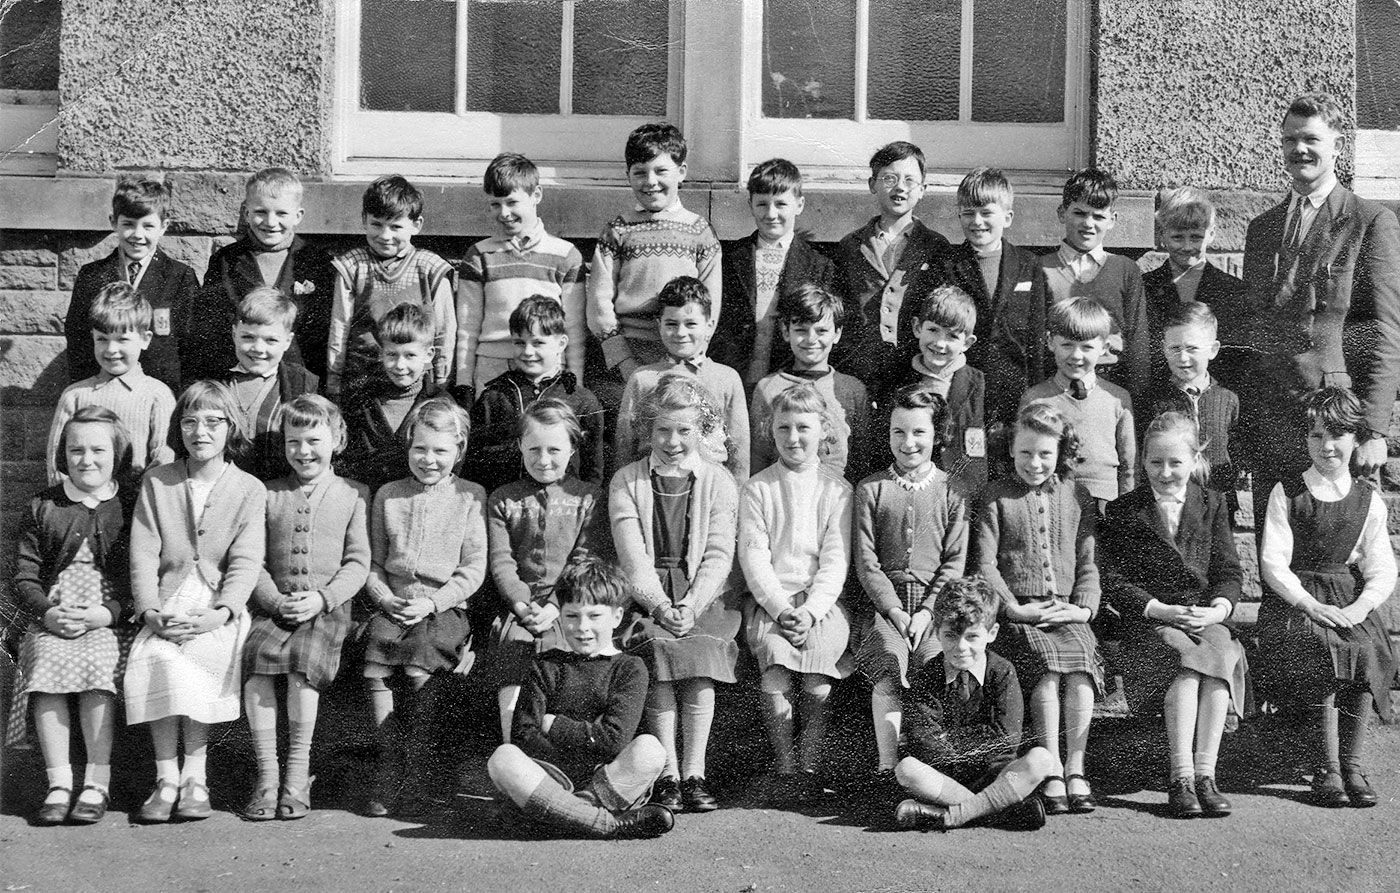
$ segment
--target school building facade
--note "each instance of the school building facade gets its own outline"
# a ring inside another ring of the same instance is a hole
[[[548,3],[489,0],[149,0],[16,0],[0,19],[0,458],[6,543],[27,497],[42,484],[46,422],[67,377],[61,326],[77,268],[113,249],[107,219],[113,182],[120,172],[157,171],[173,184],[175,203],[165,249],[202,273],[212,249],[233,237],[246,173],[272,164],[293,168],[307,180],[303,234],[334,249],[357,244],[362,186],[379,173],[400,172],[420,183],[428,197],[423,243],[453,260],[490,229],[478,183],[487,160],[502,150],[521,151],[538,161],[547,179],[543,215],[551,231],[578,241],[586,254],[605,221],[629,203],[621,154],[626,133],[645,120],[680,123],[691,145],[685,204],[710,218],[723,239],[751,230],[742,184],[752,164],[777,155],[796,161],[809,178],[803,227],[817,243],[832,243],[873,214],[865,164],[874,147],[897,138],[921,143],[931,167],[920,217],[957,240],[953,187],[968,167],[986,163],[1008,169],[1019,191],[1012,241],[1037,247],[1058,243],[1058,187],[1068,170],[1091,163],[1115,173],[1126,194],[1108,247],[1138,253],[1153,248],[1152,195],[1164,185],[1192,184],[1213,190],[1221,207],[1220,261],[1234,268],[1248,219],[1278,200],[1285,187],[1278,143],[1279,118],[1292,95],[1317,89],[1337,95],[1359,123],[1345,165],[1360,194],[1400,199],[1400,68],[1386,54],[1400,34],[1400,12],[1385,0],[560,0]],[[1392,459],[1386,481],[1400,486],[1400,459]],[[1400,502],[1393,501],[1393,531],[1400,531]]]

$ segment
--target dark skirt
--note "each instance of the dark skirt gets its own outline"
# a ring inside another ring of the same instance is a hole
[[[994,649],[1013,664],[1023,689],[1029,691],[1048,673],[1064,674],[1083,673],[1091,678],[1096,696],[1104,691],[1104,675],[1096,637],[1088,623],[1069,623],[1050,629],[1039,629],[1034,624],[1006,621],[1001,623]]]
[[[450,671],[458,665],[461,649],[470,637],[470,626],[466,610],[459,606],[427,616],[423,621],[409,627],[399,624],[385,614],[377,612],[368,623],[364,632],[365,649],[364,662],[390,666],[414,666],[431,673]]]
[[[1274,688],[1314,704],[1337,690],[1339,681],[1361,683],[1373,693],[1375,708],[1383,719],[1390,720],[1390,687],[1396,671],[1396,657],[1388,634],[1376,610],[1351,629],[1335,629],[1314,624],[1302,611],[1287,605],[1275,597],[1266,597],[1260,609],[1261,650],[1267,654]],[[1343,609],[1355,600],[1360,588],[1349,567],[1338,565],[1296,572],[1305,589],[1319,602]]]
[[[1182,670],[1190,670],[1204,677],[1218,679],[1226,683],[1236,714],[1244,715],[1246,659],[1243,649],[1228,627],[1221,624],[1210,625],[1196,635],[1172,626],[1131,623],[1125,625],[1120,660],[1124,673],[1125,691],[1130,709],[1137,715],[1152,714],[1161,711],[1167,689]]]
[[[334,680],[339,670],[343,643],[351,625],[351,603],[347,601],[331,611],[296,625],[262,614],[254,614],[245,647],[244,675],[282,675],[298,673],[306,677],[309,686],[323,692]]]
[[[491,670],[497,687],[525,684],[528,680],[533,662],[537,655],[552,649],[570,650],[558,620],[537,637],[522,625],[513,612],[508,612],[503,616],[497,617],[493,623],[491,634]]]
[[[902,635],[884,615],[871,609],[859,623],[859,643],[855,651],[855,667],[872,684],[885,679],[897,679],[903,688],[908,688],[908,674],[912,658],[916,670],[940,653],[941,645],[932,624],[917,649],[911,649],[909,639]],[[903,597],[907,610],[915,596],[921,602],[926,589],[921,583],[903,583],[896,586]]]

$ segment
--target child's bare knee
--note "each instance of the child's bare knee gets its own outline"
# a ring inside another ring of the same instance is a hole
[[[901,785],[906,787],[910,786],[912,777],[922,765],[918,760],[912,757],[904,757],[899,761],[894,770],[896,779]]]

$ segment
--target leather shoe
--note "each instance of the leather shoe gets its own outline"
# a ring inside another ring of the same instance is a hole
[[[683,804],[679,783],[676,777],[667,775],[661,778],[656,782],[649,803],[667,808],[669,810],[676,810],[681,808]]]
[[[924,803],[915,799],[904,799],[897,805],[895,813],[896,826],[903,830],[942,831],[950,830],[947,824],[948,810],[944,807]]]
[[[717,799],[706,787],[705,778],[698,776],[692,776],[683,780],[680,787],[681,798],[686,810],[693,812],[706,812],[715,810],[719,808],[719,803]]]
[[[1349,806],[1352,802],[1345,788],[1343,780],[1339,772],[1320,768],[1314,775],[1312,786],[1313,800],[1319,805],[1331,808],[1337,808]]]
[[[93,792],[99,795],[99,799],[96,803],[82,801],[81,796],[74,804],[68,815],[68,820],[80,824],[94,824],[101,821],[106,815],[110,801],[109,793],[106,789],[92,785],[87,785],[81,793]]]
[[[158,782],[155,788],[139,809],[136,818],[138,822],[147,824],[164,823],[169,821],[178,796],[178,790],[175,784],[167,782]]]
[[[1084,793],[1080,794],[1068,792],[1066,798],[1069,811],[1076,814],[1084,814],[1092,812],[1097,808],[1097,802],[1090,788],[1088,779],[1083,774],[1071,774],[1066,777],[1067,782],[1078,780],[1083,782],[1086,789]]]
[[[1041,784],[1035,795],[1041,799],[1046,815],[1051,816],[1068,814],[1070,810],[1067,795],[1050,795],[1044,792],[1051,782],[1059,782],[1063,784],[1065,780],[1062,776],[1048,776]]]
[[[1194,818],[1203,815],[1204,811],[1197,793],[1199,782],[1193,783],[1193,779],[1188,777],[1173,778],[1169,785],[1169,807],[1173,816],[1179,818]]]
[[[1006,808],[991,818],[989,825],[1006,830],[1023,831],[1033,831],[1044,827],[1047,820],[1044,805],[1040,798],[1032,794],[1018,803]]]
[[[1378,793],[1370,786],[1367,777],[1358,771],[1348,771],[1343,774],[1344,789],[1351,805],[1355,807],[1364,808],[1375,806],[1379,800]]]
[[[212,815],[208,787],[204,784],[188,780],[180,786],[178,807],[175,811],[175,816],[183,820],[192,821],[206,819]]]
[[[649,803],[641,807],[623,812],[617,818],[617,825],[611,836],[615,839],[638,839],[658,837],[670,831],[674,826],[674,816],[670,809],[657,803]]]
[[[65,787],[55,786],[48,789],[46,796],[60,790],[65,794],[64,800],[56,803],[45,803],[40,807],[35,816],[34,823],[41,826],[52,826],[62,824],[69,815],[69,801],[72,796],[72,790]]]
[[[1232,805],[1220,792],[1213,776],[1201,775],[1195,778],[1195,793],[1200,805],[1203,814],[1207,816],[1228,816],[1232,810]]]

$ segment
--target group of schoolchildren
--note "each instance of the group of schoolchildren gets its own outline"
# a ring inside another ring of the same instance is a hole
[[[98,822],[107,808],[115,711],[151,727],[157,783],[136,816],[145,823],[208,817],[207,727],[246,715],[259,768],[243,819],[299,819],[310,810],[310,751],[320,695],[337,676],[347,638],[357,641],[379,757],[363,803],[368,815],[415,815],[424,808],[436,675],[473,669],[471,601],[498,604],[479,671],[495,674],[502,741],[486,767],[504,802],[529,821],[596,837],[656,836],[672,828],[674,812],[718,808],[705,772],[718,683],[734,683],[742,646],[754,660],[775,770],[763,791],[772,803],[810,802],[823,796],[823,739],[833,685],[857,670],[870,681],[877,763],[862,790],[888,802],[897,827],[946,829],[982,820],[1038,828],[1049,815],[1096,809],[1084,762],[1095,701],[1105,694],[1100,608],[1113,607],[1126,693],[1135,712],[1165,715],[1173,815],[1228,815],[1214,775],[1227,714],[1244,712],[1246,657],[1229,621],[1242,587],[1231,523],[1236,474],[1229,455],[1239,401],[1216,377],[1218,319],[1238,320],[1243,284],[1206,263],[1215,210],[1192,188],[1167,194],[1157,219],[1169,260],[1147,277],[1101,245],[1115,218],[1113,179],[1093,169],[1075,173],[1063,190],[1061,247],[1042,257],[1008,243],[1014,194],[1001,171],[975,169],[957,190],[964,243],[952,246],[913,216],[926,176],[919,148],[894,142],[873,155],[869,185],[880,212],[825,257],[794,233],[803,202],[800,172],[783,159],[759,164],[747,184],[757,232],[722,248],[706,220],[681,206],[686,143],[671,125],[643,125],[627,140],[626,165],[636,204],[605,227],[587,277],[578,251],[539,222],[539,174],[521,155],[497,157],[484,180],[497,235],[473,245],[458,268],[412,242],[424,225],[421,194],[400,176],[375,180],[363,197],[366,244],[333,259],[297,237],[302,191],[294,174],[273,168],[248,180],[243,237],[214,254],[205,282],[158,250],[169,194],[155,181],[122,182],[112,204],[118,250],[79,273],[67,326],[74,383],[62,395],[49,437],[52,486],[34,499],[14,578],[31,622],[20,646],[22,683],[49,778],[37,822]],[[1360,763],[1371,702],[1383,709],[1396,660],[1374,611],[1397,582],[1380,498],[1348,465],[1363,423],[1354,395],[1332,387],[1308,398],[1309,430],[1265,433],[1307,439],[1313,468],[1272,492],[1263,524],[1261,637],[1273,661],[1253,674],[1317,709],[1315,792],[1328,806],[1376,803]],[[69,761],[72,695],[88,757],[79,789]]]

